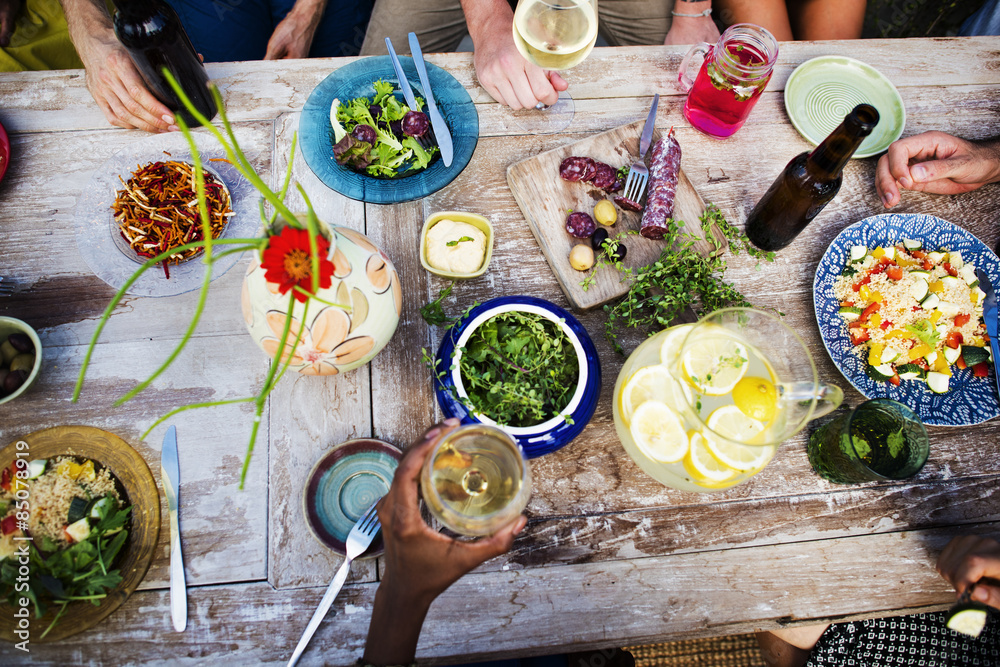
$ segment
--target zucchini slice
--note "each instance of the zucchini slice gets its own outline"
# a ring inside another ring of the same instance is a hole
[[[927,384],[931,391],[938,394],[942,394],[948,392],[950,376],[934,371],[930,371],[927,375]]]
[[[29,462],[27,467],[28,479],[35,479],[41,476],[45,472],[48,463],[47,459],[36,459]]]
[[[897,371],[901,379],[906,380],[924,379],[927,371],[925,371],[915,364],[902,364],[897,367]]]
[[[866,374],[874,380],[880,382],[885,382],[892,378],[895,374],[895,372],[890,364],[882,364],[884,365],[874,366],[870,365],[866,366]]]
[[[926,280],[918,279],[913,281],[910,291],[915,300],[919,302],[926,298],[929,291],[928,283]]]
[[[852,246],[850,249],[850,261],[853,262],[861,261],[866,255],[868,251],[867,247],[863,246]]]
[[[945,358],[949,365],[954,364],[958,359],[961,355],[961,347],[957,348],[953,348],[945,346],[943,350]]]
[[[920,250],[923,246],[922,241],[918,240],[904,238],[902,242],[904,247],[908,250]]]
[[[985,362],[989,360],[989,354],[986,348],[967,345],[962,345],[960,348],[962,357],[963,357],[967,365],[971,367],[979,363]]]
[[[934,293],[929,293],[920,301],[920,305],[924,310],[931,311],[935,309],[940,302],[940,298]]]
[[[68,512],[67,519],[68,523],[73,524],[84,518],[86,516],[89,505],[89,501],[83,498],[78,497],[74,497],[71,501]]]
[[[859,307],[851,307],[847,306],[839,308],[838,314],[842,316],[848,322],[857,320],[863,312],[863,309]]]

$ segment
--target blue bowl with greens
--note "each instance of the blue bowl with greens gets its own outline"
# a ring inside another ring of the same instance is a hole
[[[474,307],[449,329],[440,346],[435,362],[435,393],[445,417],[458,417],[464,424],[481,423],[497,426],[512,436],[530,459],[561,449],[583,431],[595,411],[601,388],[600,364],[595,346],[583,326],[567,311],[545,300],[526,296],[513,296],[492,299]]]

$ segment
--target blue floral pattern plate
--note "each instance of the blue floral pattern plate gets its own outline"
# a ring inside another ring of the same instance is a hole
[[[814,282],[814,306],[821,337],[832,360],[844,376],[860,393],[869,398],[889,398],[910,406],[927,425],[964,426],[985,422],[1000,415],[1000,402],[996,396],[994,378],[974,378],[971,369],[956,370],[946,394],[933,394],[923,382],[903,381],[899,387],[871,380],[865,372],[865,360],[855,355],[843,318],[838,315],[839,304],[834,295],[834,285],[846,263],[851,246],[859,245],[871,248],[880,245],[893,245],[905,238],[923,241],[925,248],[960,251],[963,259],[986,272],[994,286],[1000,284],[1000,259],[984,244],[968,231],[930,214],[877,214],[845,228],[832,242],[819,263]],[[991,366],[990,373],[995,373],[995,368]]]
[[[440,157],[436,157],[426,169],[411,175],[393,179],[378,179],[361,174],[336,163],[333,151],[333,132],[330,120],[330,107],[335,98],[344,101],[360,97],[374,97],[373,81],[382,79],[395,85],[401,102],[402,97],[398,90],[398,80],[388,55],[360,59],[337,70],[328,76],[311,92],[302,111],[299,132],[301,150],[306,163],[321,181],[332,189],[350,198],[370,203],[391,204],[423,198],[445,187],[461,173],[470,161],[478,142],[479,130],[478,113],[468,93],[452,75],[431,63],[427,63],[428,74],[438,108],[451,132],[454,146],[454,158],[450,167],[446,167]],[[400,57],[403,68],[416,96],[426,99],[415,70],[411,57]]]
[[[594,414],[600,393],[601,385],[600,365],[596,349],[584,327],[567,311],[545,300],[527,296],[511,296],[491,299],[473,308],[448,330],[438,350],[435,365],[438,376],[433,382],[438,402],[446,417],[458,417],[463,424],[484,423],[497,426],[507,432],[518,442],[527,458],[535,458],[562,448],[580,434]],[[563,324],[563,329],[570,338],[581,362],[579,385],[567,408],[572,423],[559,416],[537,426],[517,428],[497,424],[485,416],[473,412],[456,396],[458,372],[453,363],[453,355],[461,349],[467,336],[484,321],[500,313],[514,310],[532,312]]]

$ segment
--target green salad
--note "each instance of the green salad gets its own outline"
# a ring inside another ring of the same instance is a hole
[[[426,168],[439,151],[437,145],[425,150],[419,140],[430,132],[430,124],[427,115],[417,109],[411,109],[396,97],[394,85],[381,79],[374,82],[375,97],[359,97],[343,103],[338,99],[334,99],[331,108],[331,125],[333,132],[333,151],[337,163],[369,176],[386,179],[411,175]],[[423,98],[416,98],[417,105],[422,106]]]

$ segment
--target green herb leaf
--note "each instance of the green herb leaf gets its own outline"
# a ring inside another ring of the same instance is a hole
[[[887,438],[887,442],[891,457],[896,458],[904,448],[906,443],[906,438],[903,432],[903,426],[898,431],[891,433]]]
[[[854,448],[854,449],[858,457],[865,459],[870,456],[872,450],[870,444],[862,437],[855,435],[850,437]]]
[[[460,243],[465,242],[470,242],[475,240],[472,237],[464,236],[456,240],[448,241],[445,246],[452,247],[456,246]]]
[[[420,308],[420,314],[427,323],[431,325],[444,325],[452,323],[455,319],[447,316],[444,311],[442,305],[442,301],[449,296],[456,282],[452,281],[447,287],[441,289],[436,299]]]

